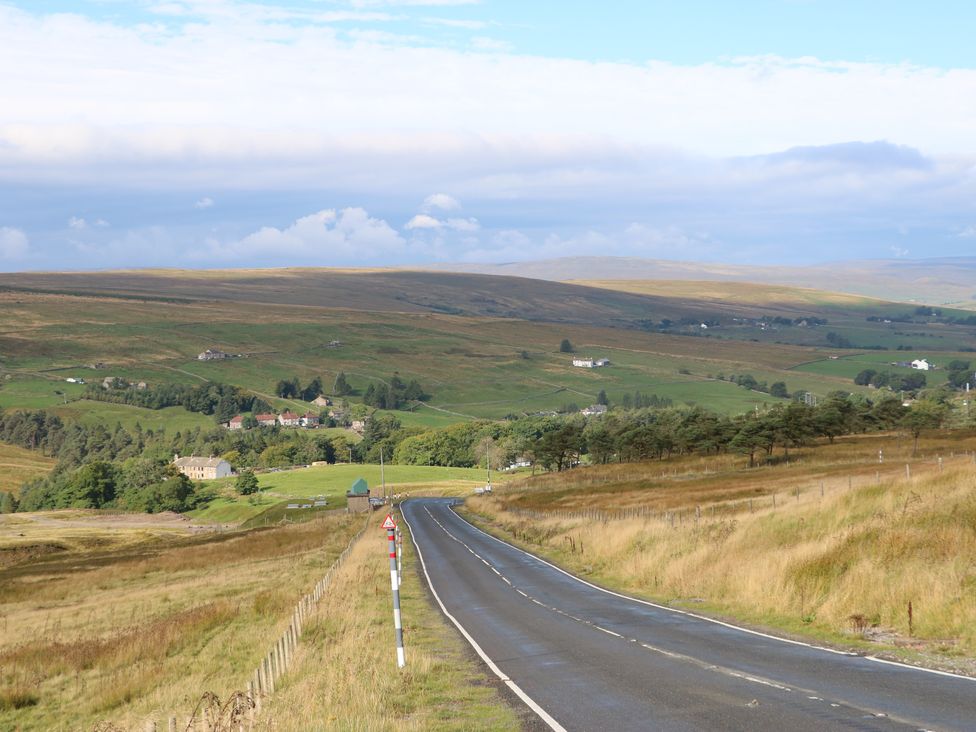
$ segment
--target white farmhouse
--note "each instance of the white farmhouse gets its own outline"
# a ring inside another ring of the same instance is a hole
[[[916,359],[911,362],[911,368],[918,370],[929,371],[932,367],[926,359]]]

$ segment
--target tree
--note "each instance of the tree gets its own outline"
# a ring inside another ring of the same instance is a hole
[[[2,492],[0,495],[0,513],[12,513],[16,512],[18,504],[16,497],[12,493],[6,492]]]
[[[311,402],[323,393],[323,387],[321,378],[316,375],[302,391],[302,400]]]
[[[562,353],[573,353],[574,349],[569,339],[565,338],[560,342],[559,351]]]
[[[785,382],[779,381],[772,384],[769,391],[770,395],[775,397],[786,398],[790,396]]]
[[[916,455],[919,436],[923,430],[937,428],[941,426],[947,415],[945,405],[926,400],[919,400],[911,406],[902,418],[901,423],[910,433],[913,438],[913,455]]]
[[[337,396],[345,396],[350,394],[354,391],[348,382],[344,373],[341,370],[336,377],[333,388],[333,394]]]
[[[598,394],[596,403],[602,405],[608,405],[609,403],[607,395],[605,391],[601,389]]]
[[[256,475],[250,470],[244,470],[239,475],[235,483],[235,487],[238,493],[242,495],[249,495],[259,492],[259,484]]]

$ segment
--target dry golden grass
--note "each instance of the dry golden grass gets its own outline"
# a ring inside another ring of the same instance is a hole
[[[688,604],[760,624],[828,639],[864,642],[851,636],[852,615],[866,618],[869,639],[919,652],[976,656],[976,468],[970,456],[945,457],[943,472],[934,459],[912,465],[912,479],[905,479],[904,463],[872,467],[848,483],[847,474],[857,465],[852,462],[830,463],[828,447],[803,455],[800,465],[736,472],[688,481],[673,480],[645,490],[663,510],[684,509],[680,523],[658,518],[599,520],[521,514],[505,510],[520,503],[515,487],[493,497],[470,499],[471,510],[491,518],[507,534],[580,573],[631,592],[664,601]],[[560,499],[548,505],[577,510],[589,506],[612,508],[616,499],[632,500],[638,488],[606,493],[583,486],[571,491],[573,501]],[[769,499],[757,501],[753,513],[741,502],[732,513],[727,502],[749,492],[767,492],[802,483],[806,486],[798,500],[790,490],[781,491],[775,511]],[[536,508],[547,505],[541,496],[560,495],[555,476],[524,494]],[[865,446],[854,441],[838,446],[837,457],[865,456]],[[915,615],[910,637],[907,607],[911,601]],[[947,448],[936,436],[926,446]],[[888,468],[876,482],[874,467]],[[701,518],[696,521],[693,506],[701,506]],[[971,446],[971,437],[955,443]],[[818,489],[824,476],[824,496]]]
[[[821,306],[826,305],[859,307],[872,304],[881,304],[880,300],[864,296],[806,288],[745,282],[700,280],[574,280],[575,284],[637,294],[654,295],[720,303],[733,303],[759,311],[764,305]]]
[[[316,729],[345,730],[417,730],[511,730],[521,728],[518,714],[504,702],[458,634],[446,622],[429,601],[418,574],[408,536],[404,535],[405,557],[401,599],[407,667],[399,671],[396,667],[388,557],[385,532],[370,529],[354,546],[314,616],[307,622],[294,665],[261,715],[259,729],[295,732]]]
[[[25,482],[48,474],[54,466],[55,460],[37,452],[0,443],[0,492],[11,492],[18,495],[21,485]]]
[[[243,687],[270,643],[286,625],[295,602],[323,574],[361,524],[362,518],[337,515],[303,524],[264,530],[202,537],[135,540],[87,551],[76,548],[0,569],[0,729],[86,730],[103,718],[126,728],[140,729],[147,718],[163,719],[171,713],[187,714],[206,690],[223,697]]]

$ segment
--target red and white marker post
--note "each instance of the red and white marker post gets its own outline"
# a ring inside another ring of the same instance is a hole
[[[393,610],[395,629],[397,660],[397,668],[403,668],[405,664],[399,590],[398,556],[396,538],[397,524],[388,513],[381,527],[387,531],[391,577],[391,585],[393,596]]]

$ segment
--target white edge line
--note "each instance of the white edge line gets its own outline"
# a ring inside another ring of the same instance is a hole
[[[675,614],[679,614],[753,635],[784,643],[796,645],[852,658],[863,658],[867,660],[931,674],[976,682],[974,677],[884,659],[871,655],[865,655],[819,646],[806,642],[782,637],[736,625],[717,619],[645,600],[603,588],[577,576],[538,556],[496,537],[480,528],[462,516],[450,505],[451,513],[480,533],[498,542],[542,563],[580,583],[604,593]]]
[[[455,617],[448,611],[435,589],[427,569],[422,552],[410,525],[409,521],[401,507],[401,515],[409,530],[429,587],[444,615],[452,622],[494,674],[502,681],[544,722],[555,732],[566,732],[565,728],[561,725],[527,694],[499,668]]]

